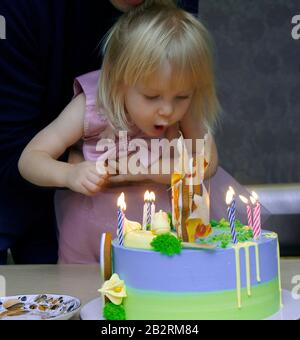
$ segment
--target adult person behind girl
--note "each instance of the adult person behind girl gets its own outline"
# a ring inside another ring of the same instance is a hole
[[[143,1],[131,0],[114,0],[112,5],[109,1],[75,0],[70,1],[62,0],[0,0],[0,14],[6,18],[6,40],[0,40],[0,182],[1,186],[0,201],[0,264],[6,264],[7,249],[11,249],[14,261],[19,264],[42,263],[57,263],[57,240],[53,198],[54,190],[35,187],[23,180],[18,171],[17,163],[23,149],[35,134],[56,118],[72,97],[72,84],[75,77],[98,68],[101,62],[97,47],[100,39],[114,23],[121,13],[120,9],[125,10]]]
[[[157,205],[162,209],[170,211],[170,202],[167,190],[170,184],[170,175],[135,175],[105,176],[96,170],[96,160],[107,158],[107,153],[97,150],[97,145],[100,139],[115,138],[118,149],[125,145],[117,138],[119,131],[128,131],[128,142],[140,137],[150,144],[151,139],[164,137],[171,139],[178,137],[180,130],[184,137],[196,141],[210,131],[217,117],[219,105],[215,90],[210,36],[204,26],[192,15],[176,7],[171,0],[146,0],[144,4],[123,15],[108,35],[104,48],[105,54],[101,72],[97,71],[79,77],[75,82],[75,97],[56,120],[38,134],[28,145],[21,156],[19,167],[22,176],[34,184],[46,187],[65,187],[71,189],[60,195],[58,213],[60,240],[59,250],[60,262],[67,263],[89,263],[98,261],[99,253],[99,239],[101,232],[109,230],[116,233],[116,201],[118,194],[122,191],[126,192],[128,207],[127,214],[134,220],[140,220],[141,216],[145,186],[157,194]],[[84,161],[76,164],[63,163],[58,160],[65,150],[79,140],[83,141]],[[215,173],[218,161],[216,146],[212,140],[210,163],[205,176],[209,177]],[[111,184],[117,184],[117,188]]]
[[[56,226],[53,201],[54,189],[50,188],[46,189],[30,185],[19,174],[17,163],[22,151],[35,134],[56,118],[72,97],[72,84],[75,77],[99,68],[101,61],[97,47],[101,38],[113,24],[123,11],[139,4],[144,0],[92,0],[30,0],[1,0],[0,14],[6,18],[7,40],[0,40],[0,182],[1,186],[0,203],[0,264],[6,264],[7,249],[11,249],[14,261],[19,264],[42,263],[57,263],[57,247]],[[193,12],[197,12],[197,0],[180,1],[182,6]]]

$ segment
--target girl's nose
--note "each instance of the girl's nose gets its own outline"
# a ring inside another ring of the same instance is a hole
[[[172,104],[170,103],[165,103],[159,108],[159,112],[158,110],[160,116],[163,116],[168,117],[172,115],[174,111],[174,108]]]

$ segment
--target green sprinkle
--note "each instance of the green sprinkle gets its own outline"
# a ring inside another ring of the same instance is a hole
[[[103,311],[103,315],[106,320],[126,320],[126,314],[123,305],[116,305],[112,303],[107,303],[104,308]]]
[[[219,222],[215,220],[211,220],[210,223],[213,228],[218,227],[219,226]]]
[[[170,234],[161,234],[163,235],[159,235],[151,242],[151,246],[155,249],[154,250],[168,256],[172,256],[176,254],[180,254],[182,249],[181,241],[179,240],[174,236]]]

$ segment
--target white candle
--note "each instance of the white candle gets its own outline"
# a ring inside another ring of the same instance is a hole
[[[147,219],[148,221],[148,207],[150,203],[150,195],[149,191],[146,191],[145,195],[144,196],[144,200],[143,217],[143,230],[146,230],[148,222]]]
[[[155,196],[154,192],[151,192],[150,194],[151,210],[151,226],[152,226],[155,213],[156,206],[155,205],[156,196]]]

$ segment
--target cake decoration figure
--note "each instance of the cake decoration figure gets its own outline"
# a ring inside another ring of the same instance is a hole
[[[205,140],[199,140],[198,143],[201,147],[197,149],[197,157],[189,156],[188,150],[182,135],[178,140],[177,149],[179,156],[178,169],[172,174],[172,202],[173,224],[176,228],[178,238],[185,242],[195,242],[195,229],[198,225],[198,224],[207,226],[207,230],[209,230],[209,214],[210,204],[208,192],[203,182],[204,180],[204,170],[208,163],[205,159]]]

